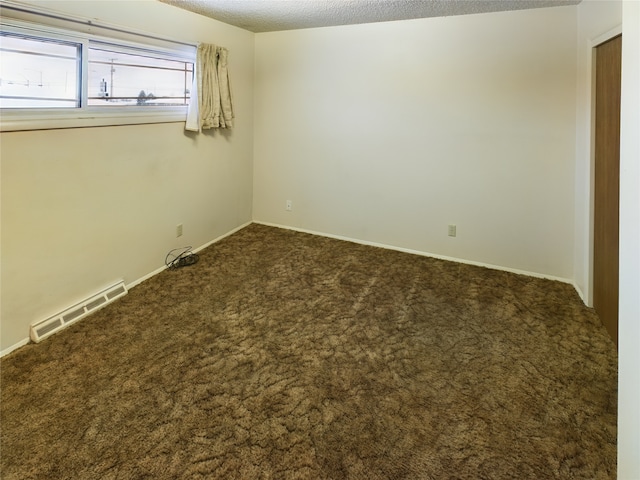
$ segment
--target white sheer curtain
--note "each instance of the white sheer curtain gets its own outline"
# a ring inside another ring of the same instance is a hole
[[[200,44],[197,49],[196,72],[193,84],[185,129],[192,131],[200,131],[213,128],[232,128],[234,118],[232,97],[227,65],[228,49],[209,44]]]

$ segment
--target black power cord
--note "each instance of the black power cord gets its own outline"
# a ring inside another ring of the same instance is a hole
[[[173,249],[169,252],[165,258],[165,264],[167,268],[172,270],[175,269],[195,264],[199,260],[199,256],[191,251],[191,246],[180,248]]]

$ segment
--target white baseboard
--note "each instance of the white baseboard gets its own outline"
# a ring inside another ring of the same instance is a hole
[[[214,239],[195,249],[194,252],[198,252],[211,245],[229,236],[253,223],[250,221]],[[166,265],[159,268],[127,284],[126,286],[128,290],[134,287],[160,273],[166,269]],[[31,338],[27,337],[19,342],[1,351],[0,352],[0,358],[21,347],[28,344]]]
[[[343,236],[283,225],[266,222],[256,221],[250,221],[210,241],[195,249],[194,252],[198,252],[219,241],[239,231],[253,223],[273,227],[286,229],[354,243],[392,250],[449,261],[483,267],[538,278],[542,278],[561,282],[571,284],[576,290],[581,299],[586,303],[583,293],[574,280],[517,269],[441,255],[374,242],[366,241]],[[164,271],[167,267],[163,266],[146,275],[127,284],[127,289],[130,289],[148,279]],[[1,351],[0,352],[0,358],[15,350],[29,343],[30,339],[27,337],[19,342]]]
[[[194,254],[221,240],[235,233],[253,223],[250,221],[240,226],[235,228],[228,232],[212,240],[193,250]],[[167,266],[165,265],[127,284],[127,288],[128,290],[151,278],[165,270],[166,270]]]
[[[0,352],[0,358],[3,357],[8,354],[17,349],[26,345],[30,342],[30,338],[28,337],[19,342],[1,351]]]
[[[204,249],[213,244],[218,242],[227,237],[232,235],[237,232],[245,228],[255,222],[250,221],[224,234],[205,244],[201,246],[194,250],[196,253]]]
[[[575,289],[581,299],[585,305],[585,306],[590,307],[586,297],[583,291],[582,290],[575,281],[572,281],[571,283]]]
[[[151,278],[165,270],[168,267],[164,266],[163,266],[131,282],[127,284],[126,283],[127,290],[131,290],[130,289]]]
[[[339,235],[328,234],[311,230],[266,222],[254,221],[253,223],[296,231],[350,242],[365,245],[392,250],[454,262],[487,268],[495,270],[504,271],[521,275],[552,280],[570,284],[577,288],[574,281],[570,279],[516,269],[507,267],[442,255],[379,243],[356,239]],[[577,293],[581,295],[579,288]]]

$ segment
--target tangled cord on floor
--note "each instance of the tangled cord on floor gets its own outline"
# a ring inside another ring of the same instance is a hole
[[[199,256],[191,251],[191,246],[180,248],[173,249],[169,252],[165,258],[165,265],[171,270],[195,264],[199,260]]]

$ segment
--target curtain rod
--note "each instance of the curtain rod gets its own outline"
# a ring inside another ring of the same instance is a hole
[[[165,42],[192,47],[197,47],[196,44],[174,40],[143,33],[128,30],[109,25],[96,23],[90,20],[83,20],[76,18],[66,17],[47,12],[29,8],[14,4],[10,4],[6,2],[0,2],[0,8],[28,14],[36,15],[56,20],[58,20],[111,31]]]

